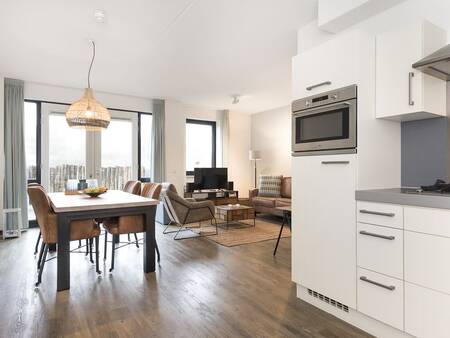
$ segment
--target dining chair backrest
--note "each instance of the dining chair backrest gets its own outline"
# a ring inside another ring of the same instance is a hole
[[[138,181],[127,181],[123,188],[123,191],[126,192],[137,195],[139,195],[141,191],[141,183]]]
[[[142,185],[141,194],[141,196],[150,198],[158,200],[161,192],[162,187],[161,184],[155,183],[146,183]]]
[[[48,196],[45,190],[42,186],[38,185],[29,185],[27,189],[29,197],[29,199],[35,213],[37,222],[42,234],[46,234],[50,231],[49,222],[49,216],[52,212],[52,210]]]

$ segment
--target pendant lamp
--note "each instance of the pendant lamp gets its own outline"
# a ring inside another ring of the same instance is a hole
[[[108,127],[111,117],[107,109],[98,101],[94,98],[90,83],[90,77],[91,71],[95,57],[95,42],[91,40],[93,53],[88,73],[88,86],[85,90],[83,97],[79,100],[71,104],[65,115],[66,115],[66,121],[70,127],[86,129],[92,131],[99,131]]]

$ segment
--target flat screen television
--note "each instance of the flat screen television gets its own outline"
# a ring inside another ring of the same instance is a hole
[[[226,189],[228,180],[227,173],[227,168],[194,168],[194,182],[196,186],[196,189]]]

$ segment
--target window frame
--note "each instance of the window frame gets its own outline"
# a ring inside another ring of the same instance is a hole
[[[34,179],[28,179],[27,177],[27,184],[34,183],[41,184],[41,140],[42,131],[41,110],[41,101],[29,99],[24,99],[24,103],[27,102],[36,104],[36,178]],[[23,117],[26,118],[26,116]]]
[[[152,177],[142,177],[141,174],[142,163],[141,154],[141,148],[142,150],[141,143],[141,119],[142,115],[148,115],[152,116],[153,114],[152,113],[144,112],[139,112],[138,115],[138,131],[137,129],[138,134],[138,138],[137,149],[138,153],[137,157],[138,165],[138,174],[137,176],[139,181],[144,182],[151,182]],[[152,127],[153,125],[153,116],[152,118]],[[152,167],[153,165],[153,160],[152,162]]]
[[[207,125],[212,127],[212,162],[211,168],[215,168],[216,166],[216,152],[217,154],[216,147],[216,121],[205,120],[191,119],[186,119],[186,125],[189,124]],[[186,176],[192,176],[194,175],[194,171],[190,171],[186,170]],[[185,141],[186,143],[186,139],[185,137]]]

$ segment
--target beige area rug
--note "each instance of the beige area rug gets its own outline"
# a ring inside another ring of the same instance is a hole
[[[258,218],[256,221],[256,227],[253,226],[253,221],[242,221],[246,224],[231,224],[227,230],[224,225],[218,227],[218,235],[214,235],[206,236],[205,238],[227,247],[231,247],[236,246],[254,243],[270,240],[276,240],[279,234],[281,222],[276,222],[269,219],[264,219]],[[282,238],[290,237],[291,235],[289,228],[286,224],[283,229]]]

